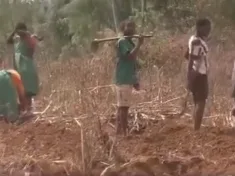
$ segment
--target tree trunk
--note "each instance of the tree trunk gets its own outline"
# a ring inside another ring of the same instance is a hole
[[[131,14],[133,14],[134,10],[134,0],[131,0],[130,4],[131,2]]]
[[[115,3],[117,8],[116,7],[117,11],[117,16],[120,22],[121,21],[122,21],[128,18],[131,14],[132,9],[131,8],[131,0],[114,0]]]
[[[116,33],[118,33],[118,22],[116,12],[116,7],[115,0],[112,0],[112,10],[114,23],[115,27]]]
[[[144,25],[146,12],[146,7],[147,3],[146,0],[142,0],[141,3],[141,8],[142,22],[142,28]]]

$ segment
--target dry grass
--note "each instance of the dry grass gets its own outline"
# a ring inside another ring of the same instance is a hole
[[[43,110],[51,101],[50,108],[36,121],[60,121],[64,123],[68,121],[78,124],[77,128],[81,128],[81,150],[79,156],[75,159],[71,160],[69,165],[76,165],[76,168],[85,172],[91,170],[93,162],[99,158],[102,161],[108,162],[107,166],[115,162],[110,154],[110,149],[115,141],[106,135],[102,128],[103,120],[111,119],[115,113],[115,93],[112,81],[114,70],[114,55],[113,44],[105,44],[101,48],[95,55],[82,58],[74,58],[57,61],[51,61],[49,56],[39,52],[37,60],[39,68],[41,83],[41,91],[39,97],[37,107]],[[180,113],[180,104],[185,93],[185,83],[186,63],[183,57],[188,35],[177,36],[166,41],[159,42],[159,37],[147,42],[142,50],[141,57],[147,62],[140,72],[142,91],[134,94],[134,103],[131,110],[134,117],[132,122],[133,130],[140,130],[140,126],[144,124],[145,126],[153,120],[165,119]],[[231,89],[230,84],[230,77],[232,61],[234,53],[229,48],[225,50],[220,45],[212,46],[210,57],[211,61],[210,82],[210,96],[208,101],[204,125],[225,126],[232,126],[234,125],[229,113],[232,104],[230,96]],[[193,106],[190,105],[186,114],[183,118],[187,119]],[[83,123],[83,119],[89,119],[96,124]],[[102,139],[98,145],[96,139]]]
[[[68,59],[61,61],[44,61],[38,57],[40,74],[42,85],[42,90],[40,96],[40,100],[43,96],[45,101],[49,101],[47,97],[53,93],[51,99],[53,105],[51,111],[61,116],[69,116],[73,117],[98,115],[100,118],[109,116],[115,112],[115,94],[112,82],[114,70],[114,52],[112,46],[108,44],[101,47],[100,51],[92,57],[76,58]],[[135,95],[135,103],[133,109],[142,104],[149,104],[145,108],[153,108],[160,105],[172,103],[173,106],[180,106],[176,103],[185,93],[185,84],[186,62],[183,57],[188,36],[178,36],[163,42],[155,42],[156,38],[150,41],[146,41],[146,45],[142,48],[141,58],[147,62],[140,72],[141,78],[141,84],[143,91]],[[215,119],[224,121],[225,116],[228,116],[231,105],[230,95],[231,89],[230,79],[233,53],[232,50],[227,49],[226,52],[219,44],[211,49],[210,58],[211,63],[210,66],[210,96],[207,107],[206,116],[211,116],[220,115],[220,117]]]

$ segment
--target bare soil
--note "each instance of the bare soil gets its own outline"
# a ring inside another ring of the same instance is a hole
[[[117,150],[125,161],[131,163],[141,162],[147,164],[151,171],[156,174],[180,175],[197,173],[195,174],[205,173],[214,175],[220,173],[235,173],[235,159],[234,155],[235,149],[235,130],[230,128],[208,127],[204,127],[198,132],[193,132],[191,124],[184,123],[176,119],[162,120],[149,124],[140,134],[132,134],[126,137],[118,137],[117,144]],[[50,122],[46,120],[36,122],[32,121],[19,126],[11,125],[0,122],[0,140],[1,164],[7,173],[12,172],[13,175],[15,172],[19,173],[23,170],[36,174],[48,175],[79,175],[78,170],[82,167],[71,167],[72,163],[81,163],[81,149],[80,130],[75,122],[71,119],[63,122]],[[84,128],[88,128],[98,122],[93,119],[88,120],[83,120]],[[95,164],[93,174],[99,175],[105,166]],[[111,137],[113,134],[113,129],[108,126],[104,127]],[[122,169],[119,174],[125,173]],[[101,146],[96,145],[97,149]],[[102,155],[100,157],[102,162]],[[96,140],[100,140],[98,137]],[[12,170],[14,167],[14,173]]]

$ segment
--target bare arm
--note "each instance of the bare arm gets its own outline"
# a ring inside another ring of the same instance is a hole
[[[145,38],[141,37],[140,37],[137,44],[131,52],[129,53],[128,58],[131,59],[135,59],[136,58],[139,51],[140,47],[143,43],[143,39]]]
[[[39,35],[33,34],[32,37],[35,37],[33,38],[38,39],[36,40],[40,42],[43,41],[44,38],[42,37],[37,36]]]
[[[128,58],[131,59],[135,59],[137,56],[137,54],[140,48],[140,44],[138,43],[128,55]]]
[[[20,103],[22,110],[25,110],[26,108],[26,103],[27,105],[26,101],[27,103],[26,96],[24,90],[23,84],[22,83],[16,86],[18,87],[16,87],[18,94]]]
[[[43,41],[43,37],[36,36],[36,39],[39,41]]]
[[[235,84],[235,60],[234,63],[232,73],[232,82],[234,86]]]
[[[26,99],[24,87],[21,79],[19,74],[14,70],[9,70],[7,71],[11,73],[11,78],[14,85],[17,91],[18,96],[20,103],[20,107],[21,105],[22,110],[25,110],[27,100]]]
[[[7,39],[7,44],[14,44],[14,38],[13,40],[15,33],[15,31],[13,31],[9,37]]]

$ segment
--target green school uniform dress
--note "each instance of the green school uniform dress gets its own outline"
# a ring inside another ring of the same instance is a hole
[[[19,114],[19,110],[17,100],[18,96],[17,95],[17,91],[13,84],[10,74],[10,73],[5,70],[1,70],[0,73],[0,116],[6,117],[10,122],[16,122],[14,121],[18,120]]]
[[[26,40],[19,39],[15,44],[14,49],[15,47],[15,54],[14,61],[15,69],[18,71],[20,75],[25,89],[26,95],[30,96],[34,96],[38,94],[39,90],[39,80],[37,71],[36,66],[32,57],[32,54],[29,54],[33,51],[32,50],[29,46],[29,45]]]
[[[136,68],[137,64],[137,63],[136,59],[130,59],[129,60],[128,55],[135,46],[133,42],[131,40],[123,38],[121,38],[118,40],[117,47],[117,61],[116,65],[115,82],[116,85],[133,85],[137,83],[138,83],[137,72]]]

